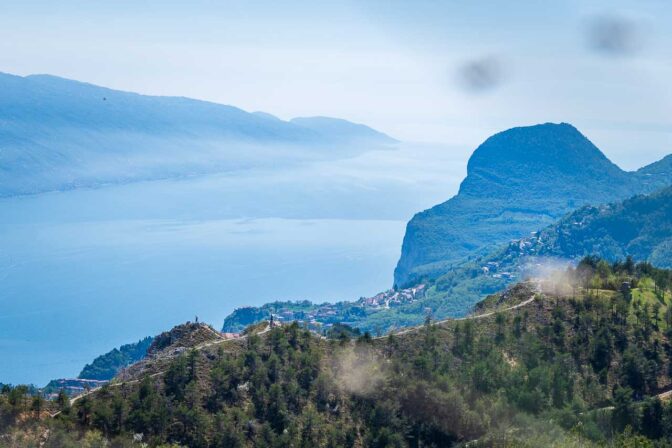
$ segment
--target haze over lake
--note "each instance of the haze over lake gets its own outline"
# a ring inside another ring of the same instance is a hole
[[[315,175],[316,167],[307,164],[287,170],[255,171],[137,183],[1,199],[0,206],[0,349],[7,361],[0,366],[0,382],[45,384],[52,378],[76,376],[85,363],[117,346],[166,330],[174,325],[198,317],[219,329],[225,316],[238,306],[257,305],[276,299],[308,299],[316,301],[351,300],[389,288],[408,216],[454,189],[465,163],[453,163],[455,173],[432,171],[428,161],[437,157],[450,158],[452,153],[444,148],[427,147],[410,152],[404,149],[372,152],[355,158],[332,162],[319,167],[320,176]],[[366,168],[374,164],[380,168],[374,172]],[[397,164],[407,165],[403,171],[397,169]]]

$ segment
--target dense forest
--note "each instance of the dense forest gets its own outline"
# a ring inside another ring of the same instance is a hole
[[[579,264],[545,278],[519,284],[480,303],[473,317],[436,323],[428,313],[425,325],[379,338],[341,326],[326,339],[295,324],[270,327],[264,323],[242,338],[198,346],[160,362],[147,360],[135,377],[117,381],[72,403],[63,394],[50,403],[22,388],[5,386],[0,395],[0,446],[66,447],[136,446],[139,441],[153,446],[218,447],[435,447],[455,446],[658,447],[672,446],[672,404],[666,400],[671,389],[672,272],[629,260],[613,263],[590,257]]]

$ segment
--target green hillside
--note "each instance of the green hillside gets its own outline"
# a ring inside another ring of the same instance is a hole
[[[116,447],[132,446],[134,435],[150,446],[227,447],[394,447],[507,446],[518,447],[667,446],[672,434],[672,406],[666,401],[672,386],[670,375],[672,311],[668,312],[672,291],[653,280],[671,273],[643,264],[620,263],[613,265],[597,259],[586,259],[575,269],[566,270],[540,284],[524,283],[484,301],[472,318],[435,323],[429,320],[422,326],[378,339],[365,334],[356,340],[320,338],[294,324],[264,330],[245,339],[201,341],[194,349],[145,361],[133,377],[121,379],[71,404],[61,403],[62,412],[56,417],[38,419],[36,414],[20,408],[21,399],[8,387],[0,397],[0,417],[9,428],[0,442],[49,430],[44,446],[89,446],[75,440],[113,440]]]
[[[672,267],[672,188],[667,188],[654,194],[634,197],[625,201],[598,207],[591,206],[583,208],[569,215],[556,224],[542,231],[534,241],[531,248],[537,248],[537,254],[575,258],[591,254],[595,254],[612,261],[629,255],[640,260],[647,260],[658,266],[665,267]]]
[[[81,379],[108,380],[112,379],[121,369],[142,359],[146,356],[148,349],[152,343],[153,337],[147,337],[137,342],[130,344],[126,344],[94,359],[91,363],[86,365],[78,376]]]
[[[637,196],[623,201],[596,207],[588,206],[569,214],[555,224],[524,238],[512,241],[508,244],[494,249],[487,255],[462,264],[434,281],[424,301],[425,306],[432,307],[438,315],[454,316],[464,312],[486,295],[522,278],[540,275],[550,266],[577,261],[585,256],[592,255],[598,256],[611,262],[628,257],[649,262],[659,267],[672,267],[672,252],[669,245],[672,240],[672,188],[667,188],[653,194]]]

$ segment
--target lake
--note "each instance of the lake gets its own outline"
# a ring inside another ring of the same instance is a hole
[[[226,315],[238,306],[259,304],[278,299],[345,300],[373,294],[391,286],[393,268],[398,258],[405,225],[405,220],[291,219],[268,218],[258,219],[167,219],[163,217],[145,219],[124,210],[124,204],[135,201],[148,185],[136,184],[111,189],[76,191],[2,200],[0,206],[0,349],[4,361],[0,366],[0,382],[45,384],[52,378],[76,376],[85,363],[116,346],[167,330],[196,316],[219,329]]]
[[[115,347],[164,331],[196,316],[220,329],[225,317],[236,307],[289,299],[323,301],[354,300],[390,288],[407,220],[415,213],[442,201],[454,194],[467,166],[460,148],[431,145],[403,145],[396,150],[368,152],[357,157],[274,169],[263,169],[144,182],[0,199],[0,355],[0,382],[44,384],[52,378],[76,376],[85,363]]]

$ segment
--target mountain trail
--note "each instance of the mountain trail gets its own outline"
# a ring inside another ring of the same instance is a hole
[[[533,302],[537,296],[533,294],[533,296],[518,304],[499,310],[472,316],[467,316],[460,318],[450,318],[435,322],[433,325],[441,325],[453,321],[480,320],[489,317],[501,312],[505,312],[517,309],[525,306]],[[409,333],[423,329],[425,325],[420,325],[418,326],[410,327],[401,331],[391,334],[397,336]],[[380,339],[388,336],[380,336],[373,339]]]
[[[208,326],[207,327],[218,339],[214,341],[203,343],[196,346],[192,349],[199,351],[209,347],[227,342],[244,340],[248,338],[248,333],[235,338],[224,338],[220,333]],[[93,388],[84,393],[70,399],[70,406],[72,406],[78,401],[83,398],[91,395],[99,391],[104,387],[119,387],[123,385],[135,384],[141,381],[137,379],[115,383],[110,383],[104,386]],[[150,378],[159,377],[167,372],[164,370],[149,375]],[[266,329],[254,334],[261,335],[270,331],[271,326],[267,325]],[[168,359],[175,358],[180,355],[167,355],[160,358],[163,359]],[[57,411],[49,416],[53,418],[57,417],[62,411]]]

